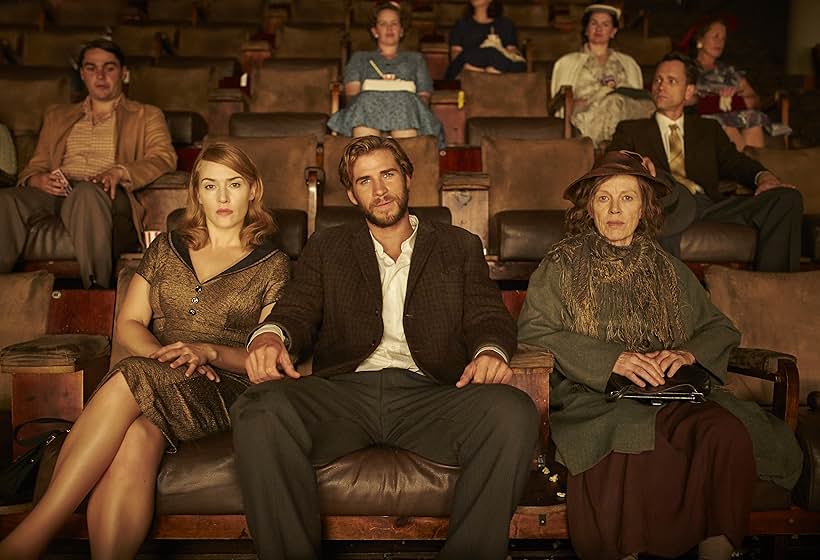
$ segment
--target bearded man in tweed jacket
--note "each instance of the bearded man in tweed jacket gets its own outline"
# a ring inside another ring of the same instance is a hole
[[[488,274],[479,238],[460,228],[420,220],[408,213],[408,195],[412,179],[412,164],[396,141],[369,135],[353,142],[346,149],[338,170],[351,202],[362,210],[363,217],[353,223],[325,230],[312,237],[297,263],[292,280],[268,318],[251,336],[246,368],[253,385],[231,408],[237,462],[249,526],[260,558],[318,558],[321,554],[321,523],[314,465],[323,465],[354,451],[376,444],[404,448],[436,462],[461,467],[447,539],[439,558],[505,559],[509,521],[521,497],[537,435],[537,413],[528,395],[508,385],[512,374],[508,361],[515,347],[515,326]],[[313,349],[313,375],[303,377],[294,369],[290,355],[301,356]]]

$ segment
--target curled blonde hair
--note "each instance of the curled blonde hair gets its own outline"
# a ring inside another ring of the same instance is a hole
[[[224,165],[237,173],[249,184],[252,195],[240,234],[240,239],[245,247],[256,247],[262,244],[265,238],[270,236],[278,230],[272,213],[264,207],[263,200],[264,186],[258,169],[249,156],[236,146],[225,143],[213,143],[204,148],[196,159],[188,184],[186,209],[181,226],[177,231],[191,249],[202,249],[207,243],[209,238],[205,214],[199,196],[198,186],[201,178],[200,173],[201,162],[207,161]]]

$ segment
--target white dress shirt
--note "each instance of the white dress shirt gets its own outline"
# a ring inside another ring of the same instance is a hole
[[[399,368],[419,373],[420,369],[413,360],[406,338],[403,323],[405,301],[412,254],[417,236],[418,219],[411,214],[410,219],[413,232],[401,245],[401,253],[395,261],[386,253],[382,245],[371,235],[377,259],[381,283],[382,302],[383,335],[380,343],[370,356],[357,367],[355,371],[373,371],[389,368]]]

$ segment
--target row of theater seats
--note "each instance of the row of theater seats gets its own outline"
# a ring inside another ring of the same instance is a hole
[[[550,136],[541,134],[549,127],[528,127],[530,119],[504,118],[473,118],[469,123],[470,134],[480,149],[479,172],[441,173],[441,155],[434,137],[419,137],[400,140],[415,166],[410,202],[412,208],[436,219],[449,220],[479,235],[485,244],[492,275],[497,280],[526,280],[549,246],[563,235],[563,213],[568,204],[562,197],[565,186],[592,167],[593,147],[587,138],[563,138],[557,125]],[[194,113],[168,113],[169,125],[177,146],[223,141],[235,143],[256,161],[265,185],[265,203],[280,212],[283,223],[282,240],[290,256],[296,257],[310,233],[355,217],[336,170],[343,151],[350,139],[326,134],[324,115],[241,113],[232,115],[228,134],[204,136],[206,129],[202,118]],[[817,170],[820,149],[792,150],[760,150],[751,153],[784,180],[801,186],[805,201],[804,256],[820,263],[820,187]],[[750,227],[701,223],[683,233],[682,258],[692,263],[731,263],[746,267],[754,260],[757,233]],[[58,220],[43,221],[27,247],[22,270],[48,268],[59,274],[72,275],[73,247]],[[187,174],[182,171],[164,176],[135,195],[145,210],[141,229],[166,231],[169,214],[185,205]],[[128,214],[124,212],[123,231],[129,232]]]
[[[168,22],[194,24],[202,22],[213,23],[257,23],[268,13],[282,9],[293,21],[350,24],[369,24],[374,0],[278,0],[272,3],[258,0],[112,0],[102,3],[92,0],[19,0],[4,3],[7,7],[0,17],[0,25],[39,25],[45,20],[55,25],[65,27],[87,25],[89,13],[95,13],[99,22],[105,25],[115,25],[125,19],[142,19],[153,22]],[[435,22],[449,28],[463,15],[465,4],[463,0],[418,0],[414,2],[403,1],[404,8],[415,20]],[[546,0],[505,0],[505,15],[521,27],[526,25],[544,27],[550,25],[550,2]],[[576,0],[576,4],[583,6],[587,0]]]

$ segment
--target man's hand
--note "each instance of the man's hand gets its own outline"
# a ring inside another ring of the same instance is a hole
[[[66,196],[65,188],[63,183],[59,176],[53,173],[40,173],[31,176],[28,180],[28,185],[44,192],[50,195],[64,197]]]
[[[642,165],[645,167],[652,177],[656,177],[656,169],[654,164],[650,158],[642,155]]]
[[[509,384],[512,378],[512,370],[499,354],[491,350],[486,350],[482,352],[466,366],[462,375],[456,384],[456,387],[461,388],[471,383],[478,384]]]
[[[287,350],[281,338],[276,333],[263,333],[254,338],[249,347],[249,354],[245,362],[245,368],[250,381],[255,384],[273,380],[281,380],[287,376],[296,379],[301,377],[294,367]]]
[[[612,369],[613,373],[620,375],[627,378],[634,384],[640,387],[645,387],[647,383],[653,386],[657,386],[665,383],[663,371],[657,361],[646,355],[634,352],[624,352],[619,355]]]
[[[114,200],[116,195],[117,187],[126,175],[126,171],[123,167],[115,166],[106,171],[97,175],[89,177],[88,180],[93,183],[99,184],[104,191],[109,194],[111,200]]]
[[[657,363],[661,370],[665,372],[667,378],[672,378],[680,368],[685,365],[691,365],[695,363],[695,358],[693,354],[687,351],[681,350],[662,350],[648,353],[645,355],[652,359]]]
[[[187,367],[185,374],[188,377],[195,373],[199,368],[217,359],[217,352],[211,345],[203,343],[189,343],[177,342],[172,344],[164,346],[152,353],[149,357],[164,363],[168,361],[171,368],[176,368],[183,365]],[[211,376],[207,376],[213,380]]]
[[[796,189],[798,188],[793,185],[784,183],[775,175],[769,171],[765,171],[760,173],[757,179],[757,188],[755,192],[755,196],[774,188],[781,187]]]

